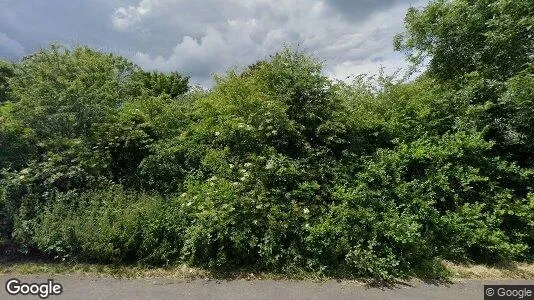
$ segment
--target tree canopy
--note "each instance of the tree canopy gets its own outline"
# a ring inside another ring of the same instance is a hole
[[[534,7],[530,0],[482,0],[478,1],[464,0],[440,0],[432,2],[422,9],[410,8],[406,15],[406,32],[397,36],[395,40],[396,49],[405,51],[410,59],[416,62],[429,58],[429,71],[434,76],[441,79],[453,79],[471,72],[479,72],[483,77],[498,80],[504,80],[513,76],[531,64],[534,53]]]

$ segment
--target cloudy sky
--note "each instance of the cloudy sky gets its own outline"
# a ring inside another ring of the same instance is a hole
[[[284,44],[297,46],[325,61],[327,75],[344,80],[350,74],[376,73],[382,64],[389,72],[405,65],[402,55],[393,51],[392,40],[394,34],[402,30],[403,16],[409,6],[423,6],[427,0],[0,0],[0,58],[15,60],[53,42],[59,42],[66,45],[87,44],[102,50],[122,54],[145,68],[165,71],[176,70],[192,77],[192,83],[207,86],[211,85],[211,74],[223,72],[229,68],[245,66],[280,50]]]

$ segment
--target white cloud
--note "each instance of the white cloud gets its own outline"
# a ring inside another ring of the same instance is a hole
[[[205,36],[198,40],[190,36],[183,37],[182,41],[175,46],[170,56],[166,57],[158,56],[153,57],[147,53],[139,52],[133,57],[134,61],[143,67],[149,69],[156,69],[166,71],[177,70],[190,75],[200,84],[205,85],[207,80],[206,75],[213,69],[217,69],[224,66],[224,61],[232,58],[226,56],[231,47],[223,38],[219,32],[213,28],[209,28]]]
[[[365,18],[351,20],[341,16],[336,10],[324,1],[302,0],[297,5],[293,2],[254,1],[232,0],[231,5],[213,1],[210,7],[217,13],[199,20],[177,13],[183,11],[197,11],[198,7],[192,7],[185,1],[161,0],[156,6],[152,1],[142,0],[138,6],[130,9],[128,22],[129,26],[134,23],[143,28],[161,28],[170,40],[174,35],[172,28],[178,24],[188,23],[188,28],[180,27],[175,34],[183,34],[168,53],[155,55],[147,51],[138,51],[132,59],[147,69],[178,70],[192,76],[193,80],[203,84],[209,84],[210,73],[223,71],[234,66],[246,66],[282,48],[284,44],[299,45],[303,49],[326,61],[327,66],[326,73],[333,77],[342,79],[351,73],[377,73],[382,64],[387,73],[405,65],[404,61],[397,54],[393,53],[392,40],[394,34],[401,30],[404,14],[409,5],[408,3],[387,6],[377,11],[370,10]],[[139,8],[144,6],[145,18],[140,18]],[[161,34],[153,30],[150,35],[154,37]]]
[[[112,21],[114,28],[120,31],[125,31],[140,22],[144,16],[151,12],[152,8],[160,2],[157,0],[143,0],[136,6],[120,7],[116,9],[114,14],[112,18]]]
[[[328,73],[327,73],[330,77],[342,80],[346,80],[352,78],[352,76],[361,74],[365,74],[374,75],[379,73],[381,67],[386,74],[391,74],[402,69],[406,67],[406,61],[402,58],[389,57],[380,61],[366,60],[354,62],[355,61],[346,61],[336,65],[332,67]]]

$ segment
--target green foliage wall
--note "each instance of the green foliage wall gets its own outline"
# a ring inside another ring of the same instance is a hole
[[[177,73],[146,72],[124,58],[83,47],[69,49],[54,45],[14,64],[0,64],[0,221],[0,234],[11,238],[28,251],[39,251],[52,257],[105,262],[136,262],[161,266],[181,262],[214,269],[252,268],[282,272],[310,271],[318,274],[386,278],[410,275],[433,276],[439,259],[490,263],[533,260],[534,254],[534,139],[532,44],[532,6],[525,1],[454,1],[434,1],[422,9],[409,9],[406,18],[406,31],[395,40],[397,48],[406,51],[414,62],[425,56],[429,69],[409,83],[390,76],[360,76],[352,83],[337,82],[325,76],[320,61],[299,51],[285,49],[243,70],[218,76],[211,90],[189,90],[188,78]]]

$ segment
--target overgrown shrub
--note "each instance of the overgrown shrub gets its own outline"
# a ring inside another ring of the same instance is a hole
[[[39,215],[40,225],[35,232],[32,238],[38,248],[47,253],[53,254],[63,258],[71,257],[91,261],[114,262],[126,262],[139,261],[151,264],[166,264],[179,260],[187,219],[177,204],[171,200],[145,194],[137,194],[124,191],[119,186],[113,186],[108,189],[81,194],[70,193],[58,194],[47,208]]]

